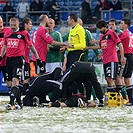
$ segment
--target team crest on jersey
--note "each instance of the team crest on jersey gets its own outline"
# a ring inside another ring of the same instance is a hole
[[[108,35],[106,35],[105,38],[108,39]]]
[[[19,38],[20,40],[21,36],[20,34],[16,36],[18,37],[16,38]]]
[[[103,36],[102,39],[103,40],[111,39],[111,36],[107,34],[108,35]]]

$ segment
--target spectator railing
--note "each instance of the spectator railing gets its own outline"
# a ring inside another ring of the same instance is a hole
[[[56,11],[55,18],[55,22],[57,20],[61,22],[59,23],[63,22],[67,22],[67,18],[70,13],[74,13],[78,15],[79,18],[80,16],[80,11]],[[7,27],[9,24],[8,25],[9,21],[9,20],[11,16],[14,16],[19,18],[18,14],[21,13],[26,13],[24,12],[1,12],[1,15],[4,21],[4,23]],[[25,17],[28,17],[32,19],[35,14],[38,14],[39,17],[41,14],[47,14],[49,18],[50,16],[50,15],[48,11],[35,11],[33,12],[29,11],[28,13],[27,11],[27,16]],[[38,25],[39,23],[38,19],[37,18],[34,22],[33,20],[33,23]],[[21,18],[20,21],[21,23]],[[58,14],[60,15],[57,15]]]
[[[107,21],[112,18],[116,19],[118,22],[122,20],[123,18],[127,18],[131,20],[131,21],[133,25],[133,10],[119,10],[115,11],[103,10],[101,13],[101,18],[105,20],[106,21]]]

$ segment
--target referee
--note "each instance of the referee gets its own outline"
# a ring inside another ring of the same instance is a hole
[[[66,68],[68,68],[76,61],[84,61],[84,53],[83,51],[86,46],[85,36],[85,32],[83,27],[79,25],[78,21],[78,17],[74,14],[70,14],[68,17],[68,21],[67,19],[69,25],[71,26],[68,38],[68,43],[72,45],[73,47],[74,48],[70,48],[66,49],[70,52],[68,52],[67,61]]]

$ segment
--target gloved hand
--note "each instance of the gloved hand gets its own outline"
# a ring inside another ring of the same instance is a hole
[[[44,62],[43,62],[39,59],[36,60],[37,64],[37,74],[39,74],[46,71],[45,70]]]
[[[43,66],[43,62],[39,59],[35,60],[37,61],[37,66],[42,67]]]
[[[2,58],[0,55],[0,63],[2,59]]]

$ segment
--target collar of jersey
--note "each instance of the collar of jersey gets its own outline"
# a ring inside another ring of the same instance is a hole
[[[19,30],[19,26],[18,29],[15,31],[12,32],[18,32]]]
[[[75,28],[80,25],[78,24],[77,24],[73,27],[71,28],[73,29]]]

